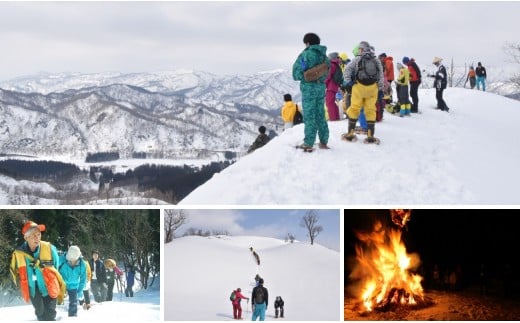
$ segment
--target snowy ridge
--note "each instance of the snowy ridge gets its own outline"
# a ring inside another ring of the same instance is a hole
[[[196,189],[178,204],[185,205],[198,204],[219,205],[310,205],[382,205],[497,204],[519,204],[520,199],[514,186],[520,179],[520,173],[517,169],[520,158],[520,150],[516,149],[518,121],[520,117],[520,102],[494,94],[459,88],[450,88],[445,91],[445,100],[451,109],[449,114],[436,109],[435,91],[431,89],[419,89],[421,114],[403,118],[385,113],[383,121],[376,124],[375,134],[383,141],[380,146],[365,145],[360,141],[353,143],[344,142],[339,138],[347,129],[347,121],[329,122],[331,150],[317,150],[311,154],[293,148],[303,140],[303,124],[284,132],[266,145],[227,168]]]
[[[228,297],[231,291],[240,287],[244,296],[250,298],[254,283],[254,276],[258,273],[265,281],[264,286],[269,290],[269,302],[267,312],[267,320],[274,319],[274,298],[281,295],[285,302],[286,319],[293,321],[322,320],[340,320],[340,311],[341,297],[339,253],[326,248],[316,243],[313,245],[297,242],[291,244],[272,238],[248,236],[233,236],[214,238],[190,236],[176,239],[165,245],[165,268],[170,274],[165,281],[165,297],[168,301],[165,307],[165,320],[185,320],[216,321],[232,319],[232,307]],[[243,316],[245,320],[251,319],[250,303],[242,299]],[[253,247],[260,257],[261,263],[258,267],[248,247]]]

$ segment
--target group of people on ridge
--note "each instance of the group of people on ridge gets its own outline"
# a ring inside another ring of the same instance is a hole
[[[233,318],[239,320],[243,319],[242,314],[241,300],[244,299],[248,301],[252,299],[252,321],[256,321],[258,318],[261,322],[265,320],[265,315],[268,305],[268,291],[266,287],[264,287],[264,280],[257,274],[255,277],[256,285],[252,291],[251,298],[244,296],[241,292],[241,287],[233,291],[231,298],[233,309]],[[274,303],[275,311],[275,318],[284,318],[284,302],[281,296],[277,296]]]
[[[464,85],[466,85],[469,79],[471,89],[474,89],[476,85],[477,86],[477,90],[480,90],[481,85],[482,87],[482,91],[486,91],[486,81],[487,75],[485,67],[484,66],[483,67],[481,62],[478,62],[477,67],[475,70],[473,66],[470,66],[468,74]]]
[[[22,297],[26,302],[31,302],[34,308],[37,319],[41,321],[56,321],[56,304],[62,304],[66,293],[69,301],[68,316],[77,316],[77,308],[78,302],[85,309],[90,309],[90,298],[89,285],[96,302],[111,301],[114,284],[109,277],[117,278],[109,273],[113,270],[120,279],[123,272],[116,266],[114,260],[110,269],[106,269],[104,263],[100,260],[98,251],[93,251],[91,260],[85,260],[78,245],[71,245],[63,255],[59,256],[57,248],[49,242],[41,240],[41,233],[46,230],[45,224],[37,224],[32,221],[25,221],[21,231],[25,241],[14,250],[12,257],[10,270],[14,283],[19,286]],[[134,270],[130,269],[127,275],[127,289],[132,288],[134,281]]]

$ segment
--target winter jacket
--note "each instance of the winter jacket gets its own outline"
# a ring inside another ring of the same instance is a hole
[[[284,304],[284,302],[282,298],[281,297],[277,297],[274,303],[274,307],[277,308],[281,308],[279,307],[283,308]]]
[[[85,287],[87,280],[87,271],[85,263],[81,257],[80,257],[75,265],[73,266],[63,257],[63,263],[59,266],[59,271],[65,281],[67,290],[76,290],[80,294]]]
[[[297,107],[295,103],[291,101],[286,101],[288,102],[285,102],[281,110],[281,116],[283,121],[286,122],[293,122]]]
[[[106,271],[103,263],[99,258],[95,263],[95,267],[93,259],[90,259],[89,262],[91,269],[95,268],[95,275],[98,283],[106,283],[107,281]],[[94,274],[92,274],[92,277],[94,277]]]
[[[434,88],[439,89],[446,89],[447,85],[447,73],[445,67],[441,64],[440,64],[436,73],[434,76],[435,80],[434,81]]]
[[[251,146],[249,147],[248,152],[249,153],[250,153],[259,148],[263,146],[269,142],[270,138],[265,134],[261,134],[263,133],[259,134]]]
[[[355,79],[355,75],[357,74],[357,68],[358,64],[362,57],[362,55],[357,55],[359,56],[354,57],[350,63],[347,66],[345,70],[344,77],[344,83],[348,83],[352,81],[351,80]],[[380,60],[375,57],[374,57],[378,67],[379,72],[377,85],[378,84],[378,89],[382,90],[384,85],[384,78],[383,67]]]
[[[37,286],[42,296],[49,296],[49,293],[43,277],[43,267],[46,266],[53,267],[57,272],[60,262],[56,247],[48,242],[40,241],[40,244],[33,253],[29,247],[27,242],[25,242],[16,249],[15,253],[13,253],[13,260],[11,264],[11,268],[12,272],[23,269],[25,277],[24,281],[20,281],[21,288],[27,288],[31,297],[35,297],[35,290]],[[40,252],[44,243],[49,248],[52,259],[45,264],[41,263],[45,260],[40,258]],[[23,255],[19,262],[16,258],[15,254]],[[22,275],[19,271],[17,275]],[[34,264],[38,262],[38,266]],[[30,295],[22,295],[25,297]]]
[[[127,272],[126,282],[128,287],[132,287],[134,285],[135,275],[135,271],[133,270],[131,270]]]
[[[316,81],[308,82],[304,80],[304,71],[309,69],[324,62],[330,67],[330,61],[326,55],[327,47],[320,45],[310,45],[302,51],[294,63],[292,69],[292,75],[294,80],[300,81],[300,89],[302,93],[307,91],[316,87],[325,88],[325,84],[324,83],[327,76],[328,75],[324,75]]]
[[[264,293],[264,304],[265,302],[267,308],[268,303],[268,290],[262,285],[258,285],[260,286],[257,286],[253,289],[252,294],[251,301],[252,299],[252,304],[256,304],[255,302],[255,298],[256,294],[259,289],[263,289]]]
[[[399,72],[399,76],[396,81],[397,81],[398,84],[402,86],[406,86],[409,85],[410,79],[410,72],[408,68],[406,67],[402,67]]]
[[[487,77],[486,70],[483,66],[477,66],[475,70],[477,78],[478,77],[482,77],[486,78]]]
[[[333,80],[333,76],[337,68],[341,69],[340,65],[341,61],[341,58],[337,58],[335,59],[330,60],[330,65],[329,72],[325,81],[327,91],[331,91],[335,93],[339,91],[339,85],[334,82]]]
[[[421,82],[421,73],[419,68],[413,59],[411,59],[407,64],[410,75],[410,82]]]
[[[394,72],[393,57],[389,56],[385,58],[384,59],[384,77],[388,82],[392,82],[394,79]]]
[[[247,297],[246,297],[237,290],[235,292],[235,298],[232,302],[233,305],[239,305],[242,298],[243,299],[247,299]]]

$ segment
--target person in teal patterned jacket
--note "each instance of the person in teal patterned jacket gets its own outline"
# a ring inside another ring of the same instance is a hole
[[[319,36],[313,33],[308,33],[303,37],[303,42],[306,47],[300,54],[293,65],[292,71],[293,79],[300,82],[300,89],[302,93],[302,101],[304,120],[304,143],[299,147],[307,151],[312,151],[316,138],[317,134],[319,138],[319,148],[328,149],[329,130],[324,111],[325,85],[326,73],[316,81],[308,82],[304,80],[304,71],[324,62],[330,67],[330,62],[326,54],[327,48],[320,44],[320,40]]]

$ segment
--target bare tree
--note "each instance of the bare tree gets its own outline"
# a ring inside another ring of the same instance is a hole
[[[165,217],[164,221],[165,239],[165,243],[171,242],[175,237],[175,231],[184,224],[187,223],[188,219],[187,215],[185,214],[184,210],[165,209],[164,211]]]
[[[511,43],[507,42],[503,47],[504,51],[509,58],[509,62],[517,64],[520,64],[520,43]],[[511,76],[510,81],[516,85],[518,87],[520,87],[520,74],[516,73]]]
[[[302,218],[300,224],[300,226],[305,228],[307,229],[307,233],[310,239],[311,243],[312,246],[313,244],[315,239],[319,234],[319,233],[323,231],[323,227],[319,225],[317,225],[319,218],[317,211],[313,210],[309,210]]]

